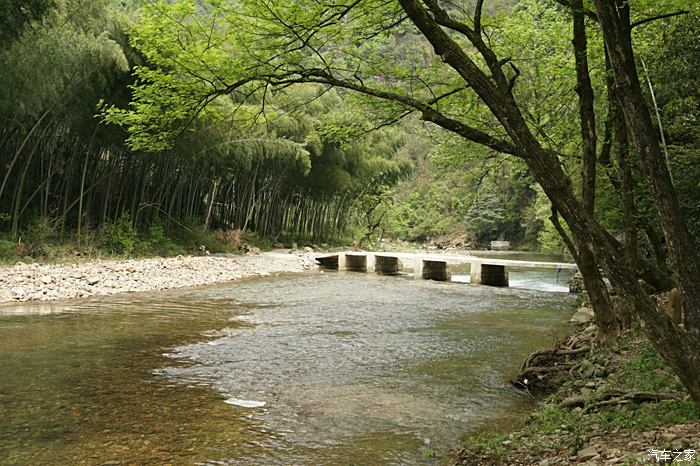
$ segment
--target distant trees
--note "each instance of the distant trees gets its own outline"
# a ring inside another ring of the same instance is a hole
[[[450,138],[436,132],[433,137],[436,142],[432,149],[424,149],[427,154],[417,165],[415,176],[398,186],[391,200],[385,226],[387,235],[399,238],[415,240],[450,238],[468,242],[473,246],[489,244],[491,240],[507,239],[522,248],[539,249],[538,235],[544,226],[543,222],[550,214],[537,216],[534,210],[536,199],[535,182],[525,165],[521,161],[501,155],[485,154],[482,148],[464,142],[461,138]]]

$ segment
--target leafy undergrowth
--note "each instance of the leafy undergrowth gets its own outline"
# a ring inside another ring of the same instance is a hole
[[[558,390],[543,401],[539,409],[516,430],[511,432],[497,432],[487,431],[470,434],[463,439],[456,463],[474,465],[537,465],[572,464],[588,461],[592,464],[654,464],[654,458],[648,456],[649,450],[680,452],[694,452],[700,450],[700,412],[680,382],[638,329],[627,333],[614,348],[596,349],[583,356],[586,362],[606,370],[596,371],[596,375],[586,374],[572,370]],[[678,464],[700,465],[697,455],[693,454],[693,458]]]
[[[107,222],[98,229],[84,229],[78,237],[77,232],[61,232],[59,227],[44,219],[37,219],[26,227],[17,238],[13,238],[8,234],[0,232],[0,265],[10,265],[19,261],[46,262],[52,263],[89,261],[97,259],[117,259],[214,253],[242,253],[258,249],[263,251],[273,249],[275,242],[271,239],[257,236],[254,232],[242,232],[238,230],[207,229],[202,225],[193,224],[183,225],[166,225],[155,223],[140,231],[135,229],[129,216],[125,214],[113,222]]]

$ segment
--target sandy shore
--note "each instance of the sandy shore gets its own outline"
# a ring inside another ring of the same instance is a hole
[[[99,261],[77,264],[29,264],[19,263],[13,266],[0,269],[0,303],[59,300],[120,293],[153,291],[226,282],[243,278],[281,273],[301,272],[314,267],[313,255],[307,254],[291,254],[284,252],[270,252],[261,254],[240,256],[179,256],[175,258],[157,258],[138,260],[110,261]]]

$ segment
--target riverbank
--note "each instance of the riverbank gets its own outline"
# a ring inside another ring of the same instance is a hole
[[[541,403],[539,408],[512,431],[498,432],[488,430],[466,436],[453,463],[462,465],[535,465],[544,466],[578,464],[595,465],[632,465],[671,464],[700,465],[700,412],[680,382],[638,329],[627,332],[614,347],[594,349],[576,354],[567,349],[573,340],[583,347],[594,337],[595,326],[590,326],[573,335],[565,342],[551,350],[543,351],[535,358],[545,356],[539,365],[533,365],[528,384],[534,385],[539,379],[555,374],[558,389]]]
[[[274,251],[257,254],[238,255],[182,256],[178,257],[123,260],[99,260],[85,263],[65,264],[18,263],[12,266],[0,268],[0,303],[60,300],[123,293],[155,291],[220,283],[250,277],[284,273],[302,272],[311,269],[314,265],[313,257],[308,254]]]

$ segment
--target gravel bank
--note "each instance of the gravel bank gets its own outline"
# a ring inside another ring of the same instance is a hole
[[[278,252],[269,252],[261,254],[241,256],[179,256],[175,258],[157,258],[140,260],[104,261],[76,264],[25,264],[20,262],[13,266],[0,269],[0,303],[59,300],[120,293],[153,291],[195,286],[231,281],[249,277],[308,270],[314,266],[313,256],[308,254],[301,255]]]

